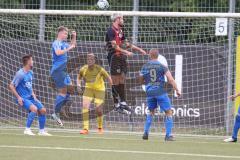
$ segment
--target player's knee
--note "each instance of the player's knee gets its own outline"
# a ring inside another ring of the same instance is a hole
[[[30,111],[33,112],[37,113],[37,107],[35,105],[31,105],[30,107]]]
[[[84,109],[88,109],[90,104],[88,101],[84,101],[83,99],[83,107]]]
[[[46,113],[46,108],[41,108],[43,109],[40,109],[39,113],[40,111],[40,114],[45,115]]]
[[[103,112],[101,105],[96,107],[96,112],[98,116],[101,116]]]

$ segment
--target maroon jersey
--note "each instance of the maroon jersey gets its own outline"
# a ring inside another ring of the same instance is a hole
[[[116,46],[117,44],[120,48],[124,42],[125,38],[124,33],[122,29],[116,29],[116,28],[112,26],[108,28],[106,34],[106,39],[105,37],[107,51],[108,53],[108,57],[110,57],[114,54],[120,55],[122,53],[117,51],[116,51],[114,47],[113,45],[112,47],[111,41],[116,41]]]

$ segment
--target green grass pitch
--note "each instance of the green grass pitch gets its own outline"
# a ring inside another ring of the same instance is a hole
[[[216,160],[240,159],[240,143],[224,143],[221,138],[186,137],[176,137],[176,142],[164,142],[163,137],[154,135],[155,136],[150,136],[148,141],[144,141],[141,139],[141,135],[136,135],[116,134],[106,133],[102,135],[94,134],[94,133],[87,135],[79,135],[78,133],[48,132],[54,135],[51,137],[29,136],[23,135],[22,130],[14,130],[0,129],[0,159],[3,160]]]

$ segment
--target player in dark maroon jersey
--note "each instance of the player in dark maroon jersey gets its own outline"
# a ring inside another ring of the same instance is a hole
[[[114,104],[116,108],[116,110],[120,112],[121,113],[125,113],[131,111],[126,102],[125,95],[125,78],[127,71],[127,57],[132,55],[134,54],[126,49],[130,49],[129,48],[140,53],[145,54],[147,53],[142,49],[134,45],[129,43],[125,37],[123,30],[123,26],[124,22],[123,17],[121,14],[115,14],[111,16],[112,24],[108,29],[107,29],[105,42],[106,40],[106,46],[108,54],[107,56],[110,68],[110,71],[113,82],[112,89]]]

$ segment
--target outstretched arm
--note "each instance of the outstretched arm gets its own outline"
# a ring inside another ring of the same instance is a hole
[[[129,56],[133,55],[133,53],[120,47],[120,46],[116,44],[116,41],[111,41],[111,43],[114,49],[118,52],[124,53],[124,54]]]
[[[139,47],[128,42],[126,42],[127,47],[130,48],[135,51],[142,53],[143,55],[147,54],[146,51],[145,51]]]

